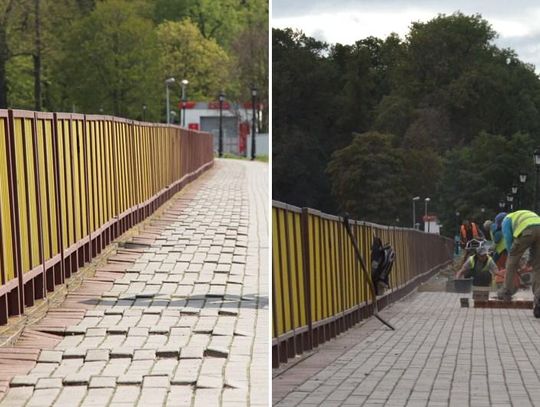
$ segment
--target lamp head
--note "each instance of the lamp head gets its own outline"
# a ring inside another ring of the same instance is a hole
[[[534,162],[537,167],[540,166],[540,147],[538,148],[536,148],[534,152]]]

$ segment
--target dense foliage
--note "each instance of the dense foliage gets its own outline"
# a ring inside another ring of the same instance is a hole
[[[13,108],[111,114],[131,118],[141,118],[146,104],[146,119],[157,121],[165,119],[165,78],[175,77],[177,81],[189,79],[188,96],[191,100],[214,100],[222,89],[230,101],[242,103],[251,100],[250,88],[255,85],[260,91],[261,103],[268,105],[268,1],[262,0],[102,0],[0,0],[0,108]],[[180,98],[180,87],[174,84],[171,88],[171,106],[177,106]]]
[[[495,33],[488,22],[479,15],[440,15],[425,23],[414,22],[404,40],[393,34],[384,39],[369,37],[350,45],[328,45],[291,29],[273,29],[273,198],[297,205],[314,207],[331,212],[347,211],[357,218],[390,224],[411,225],[411,198],[421,196],[417,216],[423,211],[423,197],[430,197],[429,211],[438,214],[448,235],[455,231],[456,213],[479,220],[492,216],[499,210],[499,201],[506,196],[522,169],[529,173],[529,181],[520,193],[522,205],[532,207],[533,175],[532,151],[540,142],[540,82],[533,67],[520,61],[512,49],[501,49],[494,45]]]

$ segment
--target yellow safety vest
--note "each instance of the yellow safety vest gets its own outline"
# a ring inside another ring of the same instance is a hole
[[[504,251],[506,250],[505,240],[502,236],[498,243],[496,243],[495,247],[496,253],[500,254]]]
[[[486,262],[484,266],[480,271],[480,272],[484,272],[489,271],[489,266],[491,261],[493,261],[491,257],[488,254]],[[471,271],[473,271],[475,266],[475,256],[471,256],[469,259],[469,265],[471,269]]]
[[[506,248],[505,241],[503,236],[502,235],[500,239],[495,245],[495,249],[496,253],[500,255]],[[491,230],[490,233],[491,239],[494,243],[494,234]]]
[[[514,212],[507,215],[511,220],[512,223],[513,237],[516,238],[528,227],[534,225],[540,225],[540,217],[535,213],[531,211],[525,210],[521,210]]]

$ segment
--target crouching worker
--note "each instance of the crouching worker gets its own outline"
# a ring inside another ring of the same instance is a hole
[[[533,313],[536,318],[540,318],[540,216],[531,211],[525,210],[520,210],[508,214],[504,219],[502,223],[502,231],[508,253],[506,265],[506,272],[504,284],[497,292],[498,298],[504,300],[510,300],[517,288],[514,284],[514,277],[517,272],[521,258],[526,249],[530,247],[530,259],[532,267],[533,281],[532,289],[534,296],[534,306]]]
[[[488,253],[487,247],[481,246],[476,249],[476,253],[468,258],[456,275],[456,278],[473,278],[472,282],[473,286],[489,287],[491,284],[492,278],[498,270],[496,264]]]

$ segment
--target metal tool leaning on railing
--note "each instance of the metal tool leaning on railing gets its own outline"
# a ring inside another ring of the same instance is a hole
[[[371,273],[367,269],[366,265],[359,250],[357,241],[352,232],[349,223],[349,217],[346,213],[343,218],[343,224],[345,228],[350,239],[351,239],[356,257],[361,266],[361,268],[368,283],[370,290],[372,298],[372,302],[374,309],[373,315],[384,324],[390,328],[390,329],[395,330],[393,326],[382,318],[378,313],[377,295],[373,279],[371,277]]]

